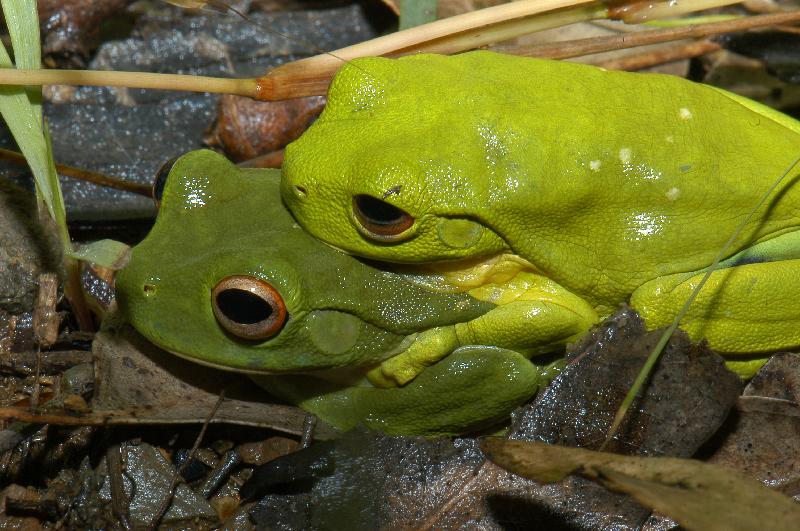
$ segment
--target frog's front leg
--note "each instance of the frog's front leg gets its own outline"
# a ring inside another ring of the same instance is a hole
[[[368,375],[371,382],[378,387],[389,387],[407,384],[429,366],[451,353],[457,348],[467,345],[487,345],[510,349],[528,356],[552,351],[563,346],[584,332],[599,319],[596,312],[586,301],[545,277],[524,270],[507,282],[486,284],[468,292],[475,297],[498,304],[496,308],[471,321],[433,329],[420,333],[412,344],[403,352],[386,360]]]
[[[401,388],[379,389],[372,387],[350,387],[339,385],[306,375],[289,375],[255,376],[255,380],[273,393],[296,404],[342,430],[348,430],[360,423],[390,434],[438,436],[460,434],[491,426],[507,419],[513,409],[523,404],[536,392],[550,367],[539,367],[518,353],[509,350],[485,346],[471,346],[457,349],[451,355],[430,367],[411,383]]]
[[[722,264],[729,266],[713,272],[679,325],[694,340],[707,339],[711,347],[724,355],[728,366],[743,377],[749,378],[769,359],[766,353],[800,347],[800,259],[763,262],[771,257],[767,254],[748,250]],[[670,324],[703,276],[703,272],[663,276],[647,283],[634,292],[630,304],[642,315],[648,328],[653,329]],[[756,260],[762,263],[747,263]]]

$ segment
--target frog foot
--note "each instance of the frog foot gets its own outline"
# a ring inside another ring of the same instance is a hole
[[[369,380],[375,387],[388,388],[402,386],[416,378],[424,369],[445,357],[460,346],[454,325],[427,330],[419,334],[412,344],[405,351],[384,361],[367,374]]]

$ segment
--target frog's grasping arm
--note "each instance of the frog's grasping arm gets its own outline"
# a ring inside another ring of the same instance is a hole
[[[800,284],[796,280],[800,271],[800,232],[794,230],[778,235],[773,235],[741,251],[721,262],[718,269],[713,272],[682,320],[681,327],[696,341],[705,338],[713,349],[726,355],[726,366],[744,378],[751,378],[767,360],[770,352],[792,348],[800,343]],[[645,320],[651,329],[669,325],[704,275],[705,270],[659,277],[641,286],[631,295],[630,303]]]
[[[563,346],[584,332],[598,320],[598,315],[589,303],[543,276],[527,271],[522,271],[506,283],[488,283],[468,291],[473,297],[498,304],[496,308],[477,318],[467,322],[436,328],[420,333],[410,347],[398,355],[386,360],[369,374],[370,382],[379,387],[390,387],[407,384],[429,366],[443,358],[458,348],[467,345],[491,345],[516,351],[528,356],[552,351]]]
[[[492,346],[477,346],[460,349],[426,370],[410,384],[400,388],[378,389],[371,387],[346,387],[308,375],[255,376],[255,379],[277,396],[299,405],[342,430],[350,430],[359,423],[392,434],[438,436],[453,435],[485,428],[507,419],[510,411],[529,400],[543,382],[546,369],[535,365],[516,352]]]

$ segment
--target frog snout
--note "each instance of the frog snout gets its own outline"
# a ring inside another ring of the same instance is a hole
[[[115,278],[115,286],[116,298],[121,308],[130,316],[137,315],[143,311],[146,313],[145,307],[151,307],[154,301],[155,297],[158,292],[159,280],[157,277],[149,275],[145,276],[140,274],[135,268],[130,266],[117,271]]]

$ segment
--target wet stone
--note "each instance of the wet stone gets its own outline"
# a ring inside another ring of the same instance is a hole
[[[511,434],[512,439],[536,440],[559,445],[598,449],[603,442],[617,410],[650,352],[661,336],[661,331],[647,332],[640,317],[632,309],[623,309],[600,325],[581,341],[568,349],[566,367],[545,391],[519,413]],[[725,368],[722,358],[705,348],[692,345],[684,333],[680,332],[673,336],[655,369],[643,398],[636,401],[619,433],[609,445],[607,451],[634,455],[691,456],[718,429],[740,393],[741,383],[736,375]],[[535,504],[563,514],[563,519],[581,529],[640,529],[650,517],[650,511],[626,496],[610,492],[598,484],[579,477],[569,477],[558,483],[531,489]],[[669,528],[669,520],[659,528]]]
[[[271,67],[316,53],[303,44],[286,40],[264,29],[269,28],[313,42],[318,49],[333,49],[376,36],[360,6],[351,5],[332,9],[268,14],[258,12],[248,15],[257,26],[235,17],[216,14],[187,15],[176,9],[159,10],[139,17],[130,37],[102,44],[88,66],[93,69],[101,69],[198,74],[231,77],[250,77],[263,74]],[[158,168],[167,160],[203,146],[203,137],[216,115],[218,96],[177,92],[82,87],[71,89],[46,91],[54,100],[45,102],[45,113],[49,121],[56,162],[88,169],[140,183],[150,183]],[[120,220],[153,216],[154,208],[149,199],[65,178],[62,185],[70,221]],[[4,163],[1,172],[30,187],[30,177],[24,168]],[[0,147],[15,147],[6,131],[0,138]]]
[[[641,320],[634,311],[627,309],[608,319],[579,344],[572,347],[567,355],[568,363],[564,370],[532,404],[526,407],[512,438],[540,441],[568,446],[598,449],[604,440],[615,414],[647,357],[660,338],[662,331],[646,332]],[[631,455],[651,455],[689,457],[717,430],[738,398],[742,384],[738,376],[726,369],[722,358],[705,347],[691,344],[684,332],[678,332],[671,339],[657,364],[643,398],[635,402],[621,430],[606,450]]]
[[[42,51],[45,57],[65,68],[83,68],[91,50],[97,46],[99,37],[105,21],[115,15],[119,16],[132,0],[38,0],[39,17],[43,40]]]
[[[126,494],[130,498],[129,514],[133,523],[141,526],[149,524],[155,516],[155,512],[163,500],[172,481],[174,469],[158,450],[147,444],[125,447],[125,473],[123,477],[123,483]],[[175,524],[181,522],[187,522],[197,519],[217,521],[217,514],[204,498],[193,491],[186,484],[178,484],[171,503],[162,520],[163,524]],[[100,498],[107,501],[111,500],[110,482],[106,479],[99,493]]]
[[[94,370],[94,365],[91,363],[83,363],[74,366],[63,372],[61,382],[61,388],[62,392],[83,396],[88,396],[94,388],[94,381],[95,377]]]
[[[242,96],[226,95],[221,98],[216,124],[206,140],[212,147],[221,147],[233,161],[243,161],[281,149],[300,136],[317,117],[324,107],[326,97],[316,96],[273,102],[259,102]]]
[[[16,314],[33,310],[38,290],[37,279],[39,274],[46,271],[58,271],[58,248],[46,235],[36,220],[37,211],[35,202],[31,194],[0,179],[0,321],[3,315]]]

